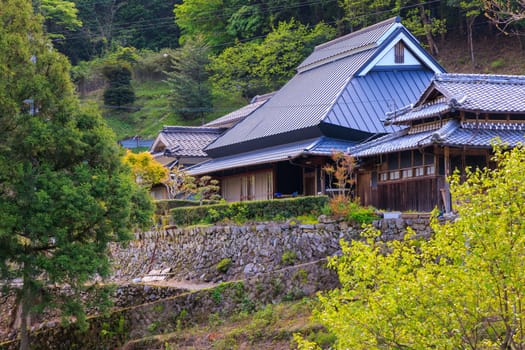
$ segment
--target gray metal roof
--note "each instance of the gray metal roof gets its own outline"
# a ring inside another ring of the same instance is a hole
[[[245,141],[257,139],[276,134],[289,132],[319,125],[322,119],[330,109],[333,103],[355,71],[374,54],[374,48],[320,67],[297,74],[270,99],[262,106],[236,125],[207,147],[207,150],[211,150],[232,144],[241,143]]]
[[[224,130],[223,128],[205,127],[173,126],[165,126],[160,132],[150,149],[150,152],[155,153],[162,151],[166,155],[173,157],[183,156],[200,157],[207,157],[207,154],[203,150],[207,145],[218,137]]]
[[[312,54],[303,61],[298,67],[299,72],[304,71],[337,59],[354,54],[359,50],[368,49],[377,46],[377,41],[395,26],[400,26],[400,18],[392,18],[357,31],[316,46]]]
[[[434,73],[430,70],[401,70],[397,71],[372,71],[363,77],[354,77],[344,89],[323,122],[374,133],[382,133],[393,132],[400,129],[397,127],[385,126],[383,122],[386,113],[394,109],[398,106],[404,106],[416,100],[427,86]]]
[[[364,138],[374,134],[382,134],[398,130],[398,127],[384,126],[382,120],[386,112],[414,101],[421,93],[436,70],[442,72],[442,67],[418,46],[417,40],[394,18],[362,30],[319,46],[303,63],[295,76],[277,92],[272,98],[209,145],[205,150],[211,157],[218,157],[297,140],[315,137],[321,135],[355,140]],[[374,62],[396,42],[401,39],[410,41],[411,53],[421,60],[421,65],[405,67],[401,66],[392,67],[386,66],[375,69]],[[362,71],[367,66],[366,73]]]
[[[271,147],[235,155],[218,158],[203,162],[187,169],[189,175],[199,175],[238,167],[263,164],[292,159],[302,155],[330,156],[333,151],[347,151],[352,147],[356,145],[356,142],[336,139],[322,136],[318,138],[295,142],[284,145]]]
[[[186,171],[191,175],[199,175],[212,173],[218,171],[230,169],[250,165],[257,165],[264,164],[296,158],[317,143],[318,139],[310,139],[304,141],[296,142],[285,145],[276,146],[235,155],[218,158],[203,162],[192,167],[187,168]]]
[[[259,96],[255,96],[249,104],[223,116],[203,125],[209,127],[221,127],[230,128],[236,123],[243,119],[265,103],[274,93],[274,92]]]
[[[453,109],[466,111],[496,113],[525,113],[525,76],[502,75],[461,74],[437,73],[427,89],[414,106],[409,106],[387,114],[387,122],[393,124],[402,124],[410,121],[427,118],[448,112]],[[427,102],[428,96],[438,94],[442,96]]]

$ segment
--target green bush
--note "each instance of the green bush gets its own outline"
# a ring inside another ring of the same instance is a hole
[[[288,266],[292,265],[296,262],[297,258],[297,254],[293,251],[284,251],[281,257],[281,263],[284,265],[288,265]]]
[[[185,226],[193,225],[201,223],[214,223],[224,221],[232,221],[239,223],[258,220],[269,221],[278,216],[284,218],[290,218],[305,215],[319,215],[323,206],[328,202],[328,197],[324,196],[311,196],[286,199],[259,201],[250,201],[198,206],[182,208],[175,208],[171,209],[171,213],[173,221],[176,225]]]
[[[222,273],[226,273],[231,266],[232,264],[232,260],[229,258],[223,258],[223,259],[219,261],[219,262],[216,266],[217,271],[221,272]]]
[[[352,201],[348,203],[348,212],[345,218],[349,222],[361,224],[370,224],[374,220],[378,218],[373,207],[364,207],[355,202]]]

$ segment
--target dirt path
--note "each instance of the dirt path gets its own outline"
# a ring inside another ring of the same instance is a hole
[[[190,281],[182,281],[171,279],[163,280],[145,282],[140,282],[140,284],[148,285],[153,286],[158,286],[175,288],[184,289],[192,291],[196,291],[206,289],[212,288],[218,285],[217,283],[194,282]]]

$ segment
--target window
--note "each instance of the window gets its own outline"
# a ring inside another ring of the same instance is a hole
[[[395,180],[400,179],[400,171],[390,171],[389,177],[390,175],[390,180]]]
[[[404,178],[408,178],[413,176],[413,169],[411,168],[409,169],[403,169],[402,176]]]
[[[401,41],[395,45],[395,63],[399,63],[400,64],[404,63],[404,43]]]

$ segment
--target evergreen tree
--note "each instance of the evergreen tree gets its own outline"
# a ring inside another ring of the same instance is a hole
[[[109,270],[106,243],[127,238],[132,219],[146,223],[151,215],[151,203],[135,186],[128,168],[123,165],[117,144],[97,111],[81,108],[73,91],[67,59],[53,50],[42,32],[42,18],[34,14],[31,2],[23,0],[0,0],[0,142],[0,277],[7,287],[12,287],[16,293],[21,317],[21,349],[29,349],[29,316],[48,307],[61,309],[64,317],[74,315],[81,325],[85,319],[79,295],[93,275],[107,276]],[[48,285],[70,285],[72,293],[66,296],[48,293]],[[20,288],[9,282],[16,280],[21,282]]]
[[[175,51],[172,58],[172,71],[167,73],[168,77],[167,81],[171,89],[170,102],[176,114],[180,115],[186,120],[194,120],[202,117],[212,109],[212,98],[210,86],[208,79],[209,75],[206,67],[209,63],[209,51],[208,47],[202,38],[198,37],[188,41],[180,48]]]
[[[114,64],[109,64],[103,68],[103,73],[109,83],[109,85],[104,92],[104,103],[108,106],[122,106],[132,104],[135,100],[135,94],[131,84],[131,79],[132,75],[131,70],[126,64],[120,63],[116,63]]]

